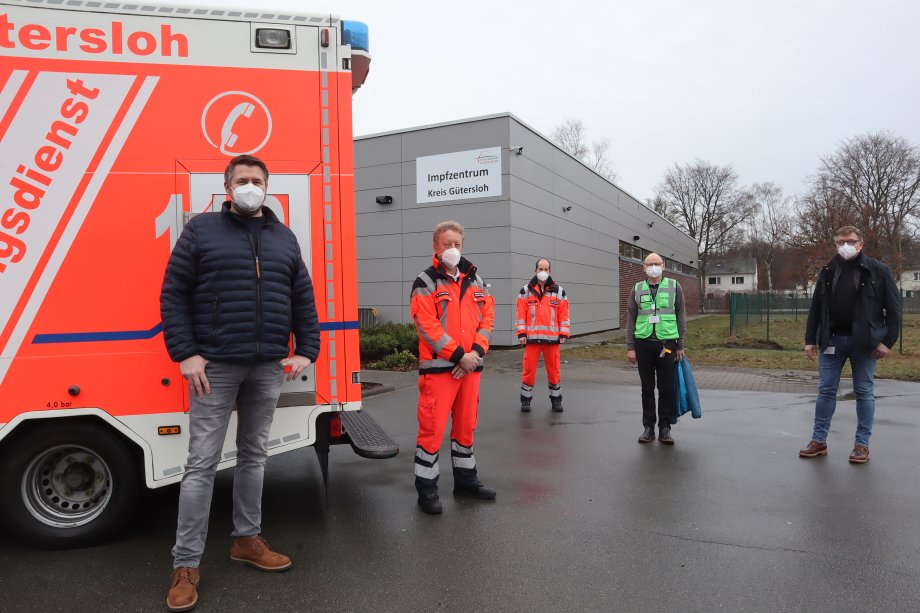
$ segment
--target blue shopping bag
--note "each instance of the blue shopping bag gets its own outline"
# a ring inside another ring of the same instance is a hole
[[[698,392],[689,360],[685,357],[676,362],[675,369],[674,395],[675,404],[671,419],[671,424],[676,424],[679,417],[688,412],[696,419],[701,417],[701,409]]]

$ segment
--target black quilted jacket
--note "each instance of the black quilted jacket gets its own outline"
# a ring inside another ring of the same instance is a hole
[[[316,360],[320,350],[320,336],[312,284],[294,234],[267,208],[263,208],[263,223],[257,241],[225,202],[221,211],[196,215],[184,229],[169,259],[162,288],[160,302],[166,346],[171,358],[178,362],[197,354],[209,360],[242,363],[282,359],[287,356],[290,333],[294,334],[297,354]]]

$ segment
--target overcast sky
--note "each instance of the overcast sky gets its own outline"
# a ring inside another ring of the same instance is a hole
[[[733,164],[744,184],[774,180],[789,193],[800,192],[822,156],[833,152],[843,138],[887,129],[920,146],[920,2],[883,0],[620,0],[412,2],[369,0],[263,0],[198,0],[198,4],[245,6],[334,13],[346,19],[364,21],[370,27],[371,75],[354,99],[354,131],[359,135],[509,111],[546,136],[567,117],[582,119],[591,138],[610,137],[617,183],[642,201],[651,196],[667,167],[699,158],[718,164]]]

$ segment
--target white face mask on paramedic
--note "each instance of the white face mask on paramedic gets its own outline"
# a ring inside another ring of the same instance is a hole
[[[255,212],[263,205],[265,198],[265,192],[260,188],[254,184],[248,183],[248,184],[235,188],[232,193],[232,201],[242,210],[248,212]]]
[[[541,282],[546,282],[549,277],[549,273],[546,271],[539,271],[536,275],[537,279]]]
[[[858,254],[858,250],[855,246],[848,243],[845,243],[837,248],[838,254],[845,260],[849,260],[853,258]]]
[[[455,248],[449,248],[442,252],[440,257],[442,262],[449,268],[455,268],[459,264],[461,257],[461,253],[459,249]]]
[[[646,268],[647,275],[651,278],[656,278],[660,277],[663,271],[661,266],[651,265]]]

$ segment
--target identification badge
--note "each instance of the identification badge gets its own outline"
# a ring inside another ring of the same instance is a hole
[[[834,355],[835,353],[835,346],[828,346],[823,353],[827,355]]]
[[[660,323],[660,316],[654,315],[648,317],[648,322],[652,324],[655,324]]]

